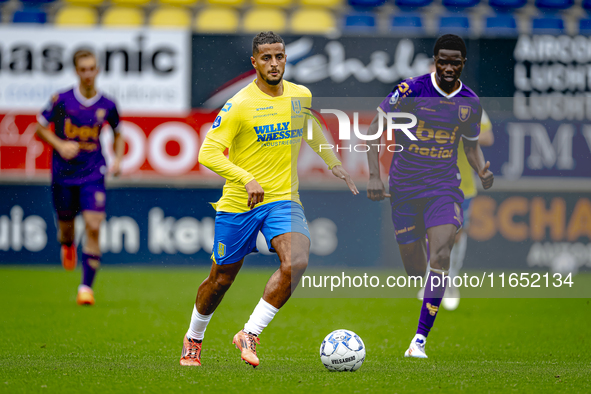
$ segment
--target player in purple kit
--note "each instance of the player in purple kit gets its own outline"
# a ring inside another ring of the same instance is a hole
[[[430,257],[430,270],[427,279],[417,332],[404,357],[428,358],[425,352],[426,338],[434,323],[448,280],[443,281],[449,270],[450,256],[456,233],[461,227],[463,215],[461,205],[465,196],[459,188],[461,179],[457,164],[457,147],[462,137],[466,155],[471,166],[478,174],[485,189],[492,187],[494,176],[489,170],[490,163],[485,161],[478,142],[482,110],[477,95],[459,80],[466,60],[466,47],[464,41],[456,35],[447,34],[437,40],[434,49],[435,72],[402,81],[383,101],[378,108],[378,113],[369,128],[368,135],[378,133],[380,117],[388,117],[388,113],[404,112],[416,115],[417,125],[409,130],[414,138],[397,134],[396,143],[405,146],[402,151],[394,154],[389,173],[389,194],[385,193],[379,170],[378,151],[373,149],[368,152],[370,175],[367,192],[370,199],[376,201],[390,197],[396,239],[407,274],[421,277],[425,274]]]
[[[104,124],[109,123],[115,135],[113,148],[116,155],[111,170],[116,177],[120,172],[120,165],[124,152],[124,140],[118,130],[119,116],[115,103],[103,95],[95,89],[95,79],[98,73],[96,57],[91,51],[81,50],[75,53],[73,59],[75,69],[80,81],[78,86],[53,96],[47,108],[38,115],[37,135],[53,147],[52,164],[52,189],[53,201],[58,220],[58,241],[62,244],[61,251],[62,264],[66,270],[74,270],[77,262],[76,249],[74,242],[74,219],[77,214],[82,212],[86,230],[86,242],[83,248],[82,261],[82,282],[78,289],[77,303],[81,305],[93,305],[95,301],[92,286],[96,272],[100,265],[99,229],[101,223],[105,218],[105,208],[106,200],[105,185],[106,163],[101,151],[99,136]],[[50,123],[54,123],[55,133],[48,128]]]

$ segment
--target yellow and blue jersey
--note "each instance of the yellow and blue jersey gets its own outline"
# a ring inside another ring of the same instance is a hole
[[[263,204],[279,201],[291,200],[300,203],[298,191],[297,161],[308,113],[307,108],[311,107],[312,96],[308,88],[283,80],[283,95],[276,97],[270,96],[261,91],[254,81],[227,102],[218,115],[208,133],[206,138],[221,144],[229,149],[229,161],[249,173],[261,186],[265,192]],[[237,213],[248,211],[248,195],[244,186],[247,180],[235,181],[227,179],[221,199],[213,206],[218,211]],[[340,163],[331,151],[318,152],[330,168]],[[324,138],[321,134],[314,133],[316,143]]]

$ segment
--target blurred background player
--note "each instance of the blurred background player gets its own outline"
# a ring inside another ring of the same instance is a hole
[[[310,237],[307,222],[298,195],[297,159],[306,122],[305,107],[311,107],[311,93],[306,87],[283,80],[286,61],[284,40],[272,32],[261,32],[254,38],[251,61],[257,75],[256,79],[227,102],[215,120],[200,150],[199,162],[226,179],[222,197],[214,206],[216,210],[213,262],[209,276],[199,287],[189,329],[184,338],[180,365],[199,366],[203,336],[212,315],[241,268],[246,255],[256,251],[256,242],[259,231],[264,235],[270,251],[276,252],[280,260],[280,267],[269,279],[261,299],[243,329],[234,336],[233,342],[240,351],[242,360],[255,367],[260,363],[255,349],[259,341],[258,336],[290,297],[292,289],[296,287],[308,264]],[[353,194],[359,193],[331,149],[319,151],[319,145],[328,143],[316,123],[313,138],[307,142],[320,156],[337,177],[345,180]],[[229,159],[222,154],[229,147]]]
[[[386,194],[380,175],[378,150],[368,150],[370,177],[368,185],[368,197],[376,202],[390,196],[395,234],[407,274],[413,276],[423,276],[427,268],[427,250],[426,235],[429,239],[430,267],[417,332],[404,357],[428,358],[425,352],[426,339],[433,325],[445,291],[444,277],[448,274],[451,253],[457,232],[462,224],[462,209],[463,195],[459,188],[460,176],[458,172],[456,152],[460,139],[464,139],[466,156],[470,164],[479,175],[485,189],[491,188],[494,175],[488,170],[490,163],[485,161],[478,143],[482,110],[477,95],[459,80],[466,60],[466,45],[458,35],[446,34],[438,39],[434,48],[435,72],[402,81],[382,102],[378,108],[378,112],[368,130],[368,135],[375,134],[379,127],[380,117],[387,117],[387,112],[406,112],[417,116],[418,123],[412,130],[415,140],[409,140],[407,136],[400,135],[405,149],[393,156],[389,174],[390,194]]]
[[[462,139],[459,144],[458,149],[458,159],[457,163],[461,178],[460,188],[464,195],[464,201],[461,206],[463,211],[463,225],[456,235],[454,246],[451,252],[450,259],[450,263],[449,276],[451,280],[442,302],[443,307],[448,310],[455,310],[459,306],[460,298],[460,290],[453,286],[453,278],[459,275],[466,252],[467,244],[467,232],[469,227],[471,208],[473,199],[477,194],[477,190],[475,180],[475,174],[469,163],[465,153]],[[492,124],[485,110],[483,110],[480,128],[480,133],[478,141],[479,145],[484,146],[491,146],[494,142],[494,136],[492,128]]]
[[[79,84],[71,89],[53,96],[47,108],[38,115],[37,135],[44,141],[53,147],[52,164],[52,189],[53,203],[58,217],[58,240],[61,244],[61,259],[63,267],[67,270],[74,270],[77,263],[74,222],[76,215],[81,212],[84,220],[86,241],[83,247],[82,262],[82,280],[78,290],[77,303],[81,305],[93,305],[95,301],[92,287],[96,272],[100,265],[101,253],[99,245],[99,230],[101,222],[105,219],[105,210],[106,198],[105,185],[106,163],[102,153],[99,136],[106,121],[114,132],[114,148],[115,156],[111,171],[116,177],[120,172],[120,165],[124,152],[124,141],[117,128],[119,124],[119,116],[115,103],[100,93],[95,87],[95,79],[99,72],[95,55],[87,50],[79,50],[74,54],[73,61]],[[54,124],[55,133],[49,129],[50,123]]]

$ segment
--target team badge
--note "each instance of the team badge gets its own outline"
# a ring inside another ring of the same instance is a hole
[[[212,127],[212,129],[214,129],[220,126],[221,124],[222,119],[221,116],[217,116],[214,121]]]
[[[220,257],[224,257],[226,253],[226,245],[220,242],[218,242],[218,256]]]
[[[463,122],[465,122],[469,117],[471,112],[471,108],[470,106],[460,105],[459,107],[459,111],[458,116],[459,114],[459,119]]]
[[[100,192],[96,191],[94,195],[97,206],[104,206],[105,204],[106,197],[104,192]]]
[[[301,105],[300,100],[292,100],[292,109],[295,114],[299,114],[300,113],[302,108]]]
[[[97,110],[95,115],[98,123],[103,123],[106,114],[106,110],[102,108],[97,109]]]

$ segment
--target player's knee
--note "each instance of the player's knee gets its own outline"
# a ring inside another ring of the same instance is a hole
[[[307,268],[308,264],[308,257],[302,254],[300,255],[296,255],[292,256],[281,263],[281,269],[285,272],[291,275],[291,274],[295,275],[300,276],[304,273]]]
[[[235,276],[222,274],[219,274],[212,278],[212,283],[217,292],[221,290],[224,291],[228,289],[232,284],[234,282]]]
[[[87,236],[94,239],[98,239],[100,227],[100,221],[90,221],[86,223],[86,230]]]
[[[425,273],[426,267],[417,265],[417,266],[404,267],[408,276],[419,276],[421,277],[425,275]]]
[[[431,268],[442,269],[449,269],[450,255],[451,250],[448,248],[442,248],[436,252],[433,256],[432,254],[430,261]]]

